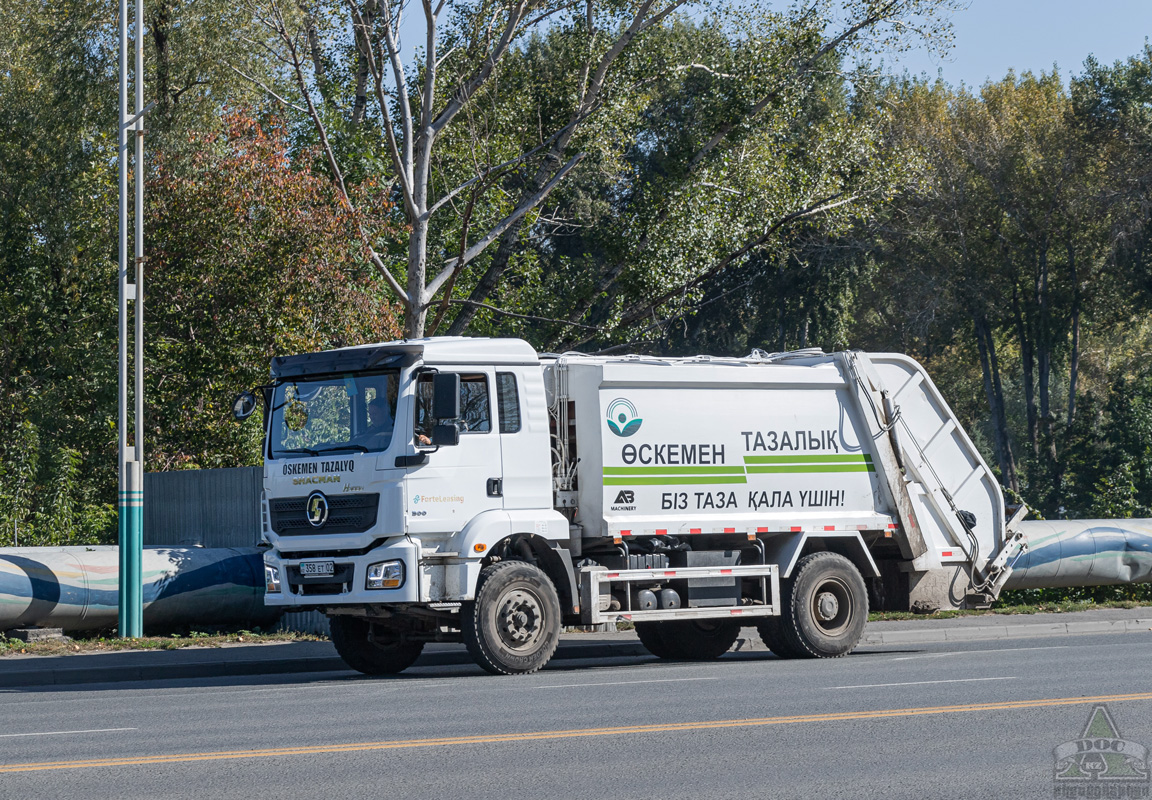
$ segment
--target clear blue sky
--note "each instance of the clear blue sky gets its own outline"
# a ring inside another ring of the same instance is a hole
[[[1142,52],[1145,38],[1152,37],[1152,0],[970,0],[966,7],[954,13],[954,47],[945,57],[930,56],[923,48],[898,55],[884,54],[884,66],[888,72],[924,73],[933,78],[940,72],[947,83],[978,88],[988,79],[1002,79],[1010,67],[1018,71],[1049,71],[1058,63],[1065,84],[1071,74],[1079,73],[1086,57],[1092,53],[1105,65]],[[410,61],[414,47],[424,44],[424,21],[418,2],[408,2],[402,32],[403,51]]]
[[[884,58],[889,72],[908,71],[933,77],[940,73],[947,83],[977,88],[989,78],[1001,79],[1011,67],[1019,74],[1024,71],[1050,71],[1056,62],[1066,83],[1071,74],[1079,73],[1086,57],[1091,53],[1105,65],[1142,52],[1145,38],[1152,37],[1152,0],[972,0],[967,7],[954,14],[954,49],[943,58],[930,56],[922,50]]]

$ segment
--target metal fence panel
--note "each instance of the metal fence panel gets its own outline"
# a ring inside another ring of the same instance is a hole
[[[144,527],[143,533],[145,546],[199,546],[211,548],[256,546],[260,539],[260,497],[262,489],[263,471],[261,466],[225,469],[191,470],[146,473],[145,478]]]

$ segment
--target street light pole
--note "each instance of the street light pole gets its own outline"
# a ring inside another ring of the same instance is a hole
[[[135,61],[135,113],[130,118],[128,107],[128,0],[120,0],[119,33],[120,100],[119,107],[119,330],[118,440],[119,491],[118,500],[119,566],[119,634],[126,638],[139,638],[142,633],[143,388],[143,194],[144,188],[143,121],[146,110],[143,101],[143,0],[136,0],[134,27]],[[133,173],[135,184],[135,215],[134,238],[135,261],[134,282],[129,283],[128,242],[128,138],[130,128],[135,134],[135,155]],[[128,302],[134,303],[134,412],[130,421],[128,403]],[[130,422],[134,433],[133,442],[129,445]]]

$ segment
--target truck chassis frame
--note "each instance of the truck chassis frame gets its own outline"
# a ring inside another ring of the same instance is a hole
[[[599,566],[581,568],[579,577],[582,608],[587,609],[587,618],[590,624],[600,624],[621,621],[651,621],[779,616],[780,612],[780,594],[779,567],[774,564],[614,570]],[[761,604],[648,610],[621,609],[617,611],[601,610],[602,599],[611,598],[611,585],[624,585],[626,599],[632,598],[631,585],[637,583],[648,585],[670,581],[703,578],[759,578]]]

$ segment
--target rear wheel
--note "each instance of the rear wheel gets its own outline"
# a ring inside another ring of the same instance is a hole
[[[330,635],[337,652],[350,667],[360,672],[371,675],[396,674],[412,665],[419,657],[424,646],[423,642],[404,641],[399,635],[377,625],[374,631],[371,622],[361,618],[339,615],[330,618]]]
[[[635,629],[638,637],[642,645],[653,655],[663,659],[671,659],[676,657],[672,648],[665,643],[661,626],[667,623],[655,622],[636,622]]]
[[[773,654],[782,659],[789,659],[802,657],[803,653],[789,643],[785,635],[781,617],[769,617],[761,620],[756,626],[763,643]]]
[[[740,623],[725,619],[701,619],[699,620],[677,620],[653,624],[661,625],[660,632],[661,641],[668,654],[660,657],[679,660],[694,661],[716,660],[723,655],[732,647],[739,635]]]
[[[519,561],[502,561],[484,568],[479,576],[475,600],[463,604],[461,611],[461,624],[463,640],[476,663],[489,672],[496,674],[522,674],[537,671],[547,663],[555,652],[559,640],[561,611],[555,587],[545,573],[533,565]]]
[[[818,552],[805,557],[799,563],[791,581],[785,586],[781,624],[785,644],[795,650],[799,657],[831,658],[845,656],[855,648],[863,634],[868,614],[867,590],[862,577],[854,565],[844,556],[829,552]]]

